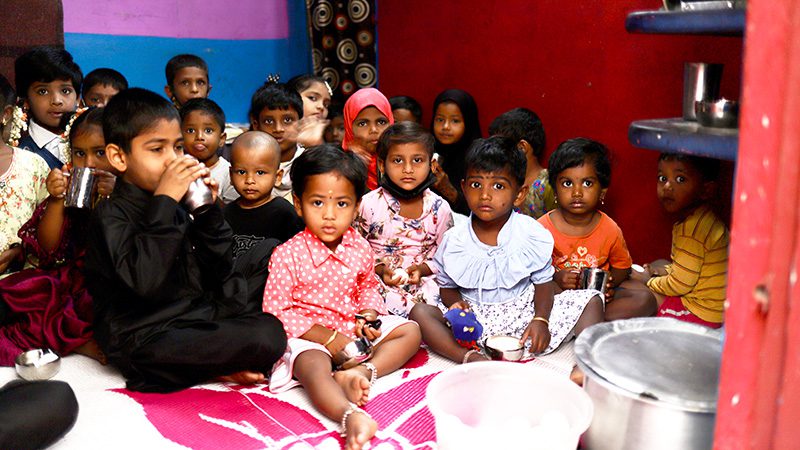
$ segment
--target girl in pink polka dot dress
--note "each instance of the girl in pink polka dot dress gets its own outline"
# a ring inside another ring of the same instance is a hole
[[[302,384],[317,409],[327,417],[341,422],[346,449],[359,449],[372,438],[377,430],[377,423],[359,407],[368,401],[370,388],[378,376],[393,372],[407,362],[419,349],[421,337],[417,324],[398,316],[387,316],[374,267],[374,255],[367,241],[351,227],[361,198],[366,188],[366,167],[356,154],[345,152],[333,145],[321,145],[308,150],[296,159],[291,169],[295,208],[306,224],[306,229],[275,250],[269,264],[269,276],[264,290],[263,310],[278,317],[283,323],[289,338],[286,352],[275,366],[270,378],[270,390],[276,393]],[[332,372],[332,357],[361,336],[373,343],[372,358],[367,362]],[[382,323],[379,328],[366,325],[379,317]]]

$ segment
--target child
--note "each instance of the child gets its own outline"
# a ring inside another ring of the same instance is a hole
[[[273,196],[272,191],[276,183],[280,183],[283,173],[279,167],[280,159],[280,148],[277,142],[268,134],[258,131],[248,131],[237,137],[232,146],[230,177],[233,185],[240,196],[236,201],[227,205],[224,210],[225,219],[232,228],[235,244],[233,257],[237,257],[258,243],[266,239],[277,239],[281,244],[301,231],[305,226],[290,203],[283,198]]]
[[[207,98],[210,92],[212,87],[209,81],[209,73],[207,64],[203,59],[195,55],[187,54],[180,54],[170,59],[165,67],[166,83],[164,90],[167,97],[172,101],[176,108],[180,109],[188,100],[195,98]]]
[[[249,115],[251,129],[267,133],[277,140],[281,150],[280,167],[284,175],[279,183],[275,184],[274,195],[292,201],[292,186],[290,171],[293,161],[303,153],[304,147],[297,142],[298,128],[298,122],[303,116],[303,101],[298,93],[285,84],[269,81],[255,92],[251,100]]]
[[[105,358],[92,337],[92,300],[86,288],[82,270],[87,238],[87,227],[90,210],[65,208],[64,198],[68,184],[68,165],[61,169],[53,169],[47,179],[48,199],[40,204],[31,219],[22,228],[19,233],[28,258],[36,267],[18,272],[0,281],[0,289],[3,305],[10,314],[2,320],[0,331],[0,365],[12,366],[17,355],[31,348],[51,348],[62,356],[75,352],[85,354],[105,364]],[[93,108],[75,117],[70,128],[69,145],[72,166],[93,168],[97,179],[97,194],[100,199],[110,196],[116,179],[106,157],[102,128],[102,108]]]
[[[527,168],[525,183],[528,187],[528,193],[519,209],[519,212],[537,219],[549,211],[555,208],[555,197],[553,189],[548,180],[548,171],[540,165],[539,159],[543,156],[545,144],[545,133],[542,122],[536,113],[526,108],[515,108],[496,117],[489,128],[489,135],[501,135],[518,142],[517,147],[526,156]]]
[[[224,111],[215,102],[206,98],[193,98],[186,102],[180,110],[181,124],[185,151],[196,158],[210,169],[211,177],[218,183],[221,200],[226,204],[232,202],[239,196],[231,183],[230,172],[230,163],[218,153],[226,142]]]
[[[345,134],[342,144],[343,149],[353,151],[368,163],[368,171],[367,188],[371,190],[376,189],[378,185],[376,148],[379,137],[386,128],[394,123],[391,107],[385,96],[375,88],[365,88],[357,91],[348,99],[344,106],[344,116]]]
[[[38,204],[47,197],[46,180],[49,169],[46,162],[35,154],[5,144],[10,140],[11,129],[18,120],[14,118],[16,94],[6,78],[0,74],[0,102],[2,106],[2,139],[0,139],[0,274],[19,270],[23,264],[21,240],[18,236],[18,231],[31,217]]]
[[[332,92],[324,78],[312,75],[300,75],[294,77],[287,82],[288,86],[299,93],[303,102],[303,117],[298,123],[298,142],[305,147],[323,144],[325,130],[329,123],[327,119]]]
[[[524,199],[528,187],[524,184],[526,159],[516,148],[517,142],[498,136],[476,140],[465,157],[466,174],[463,183],[464,195],[472,213],[469,221],[457,225],[445,234],[433,261],[441,291],[442,310],[455,308],[472,311],[483,326],[483,337],[506,333],[519,338],[525,345],[530,338],[530,353],[541,354],[552,352],[563,342],[592,324],[602,321],[602,300],[594,290],[570,290],[554,296],[553,273],[551,258],[553,242],[551,234],[533,219],[513,211],[514,206]],[[475,349],[469,350],[459,345],[447,325],[441,310],[434,306],[419,303],[411,310],[410,318],[419,323],[424,341],[436,352],[456,362],[463,363],[485,359]]]
[[[328,126],[326,127],[324,137],[326,143],[334,144],[340,146],[343,140],[345,131],[344,130],[344,122],[342,105],[338,103],[332,103],[329,108],[328,116],[329,120]]]
[[[409,96],[394,96],[389,99],[390,104],[392,109],[392,113],[396,122],[408,121],[420,124],[422,123],[422,112],[421,105],[413,98]]]
[[[29,134],[19,142],[19,147],[32,151],[43,158],[51,169],[60,168],[67,162],[69,155],[59,135],[64,131],[62,119],[75,111],[81,86],[82,72],[69,53],[58,47],[43,46],[35,48],[17,58],[15,68],[17,93],[23,101],[23,108],[30,112]]]
[[[663,208],[677,219],[672,232],[671,260],[667,265],[655,263],[645,267],[644,273],[634,272],[632,276],[639,288],[643,282],[655,296],[659,304],[658,316],[670,317],[715,328],[722,326],[724,310],[729,238],[727,227],[714,213],[708,203],[713,197],[720,165],[718,161],[691,156],[663,153],[659,159],[657,194]]]
[[[383,132],[377,146],[378,166],[382,175],[379,188],[366,194],[361,203],[355,223],[357,230],[369,241],[376,256],[376,273],[382,279],[381,292],[385,299],[387,309],[390,313],[406,317],[416,303],[436,304],[438,297],[438,287],[430,262],[446,230],[453,226],[452,213],[446,201],[428,189],[436,179],[430,171],[430,162],[433,151],[433,137],[415,122],[401,122],[391,126]]]
[[[610,284],[612,288],[618,287],[630,275],[632,260],[620,228],[611,218],[597,208],[603,204],[611,178],[611,168],[606,147],[601,143],[585,138],[576,138],[565,141],[558,147],[549,160],[549,182],[556,190],[557,208],[541,217],[538,221],[554,236],[553,263],[557,271],[553,279],[561,290],[577,289],[579,285],[580,270],[585,267],[597,267],[610,272]],[[619,289],[606,292],[605,320],[609,320],[654,315],[656,305],[653,296],[642,290]]]
[[[286,354],[276,366],[270,379],[270,390],[277,392],[301,383],[317,410],[329,418],[341,422],[346,448],[360,449],[376,432],[377,424],[367,413],[357,407],[367,402],[371,386],[378,376],[393,372],[409,360],[419,349],[420,336],[417,324],[396,316],[380,316],[383,325],[378,329],[365,325],[365,320],[353,315],[358,314],[372,321],[385,312],[384,302],[378,291],[379,282],[374,272],[374,258],[368,243],[350,226],[356,214],[359,201],[365,190],[366,168],[357,156],[331,145],[324,145],[309,149],[296,160],[292,168],[295,208],[305,221],[307,229],[276,249],[270,263],[270,274],[264,292],[263,310],[277,315],[283,322],[290,337]],[[332,362],[331,355],[335,355],[354,339],[364,336],[375,344],[370,362],[331,373]]]
[[[436,98],[433,105],[433,116],[431,128],[436,140],[435,149],[441,160],[433,165],[432,169],[437,177],[437,183],[433,186],[434,190],[448,201],[455,212],[468,215],[469,209],[464,198],[461,185],[465,173],[464,158],[467,150],[474,140],[481,137],[481,133],[476,103],[471,95],[463,90],[455,89],[448,89],[439,94]]]
[[[286,348],[285,334],[279,321],[273,316],[258,311],[270,246],[258,246],[232,263],[232,234],[217,203],[192,218],[180,204],[191,182],[202,177],[216,198],[216,183],[208,176],[209,170],[192,157],[184,157],[178,111],[159,94],[132,87],[112,98],[102,116],[108,161],[120,174],[110,200],[99,204],[91,221],[85,268],[87,283],[94,302],[95,316],[94,327],[95,338],[110,362],[122,371],[130,390],[164,392],[182,389],[215,377],[242,383],[260,382]]]
[[[128,83],[125,77],[119,72],[113,69],[107,68],[98,68],[87,74],[83,81],[82,94],[82,102],[84,106],[93,107],[104,107],[112,97],[121,91],[128,88]]]

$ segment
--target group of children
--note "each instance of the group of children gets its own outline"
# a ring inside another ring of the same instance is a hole
[[[597,141],[578,137],[559,144],[544,169],[545,129],[536,113],[515,107],[492,121],[489,138],[481,138],[476,102],[467,92],[451,89],[440,93],[434,104],[431,133],[420,125],[421,107],[410,97],[387,98],[375,88],[357,90],[331,118],[331,92],[322,78],[299,75],[285,84],[270,80],[252,94],[248,129],[226,145],[230,129],[221,108],[207,96],[211,89],[206,64],[194,55],[178,55],[167,64],[166,98],[144,89],[130,88],[118,72],[100,68],[82,82],[81,71],[65,50],[47,47],[35,49],[16,60],[17,97],[2,78],[3,142],[0,146],[0,186],[3,213],[0,270],[10,274],[0,282],[0,364],[9,365],[20,350],[47,345],[61,354],[80,352],[118,367],[134,390],[167,392],[212,379],[243,383],[267,382],[274,393],[301,384],[320,413],[340,423],[347,448],[359,448],[375,434],[378,425],[362,408],[376,379],[401,367],[424,343],[433,351],[460,364],[487,359],[479,349],[457,341],[444,314],[453,309],[472,312],[487,335],[515,335],[534,355],[551,352],[589,326],[602,321],[659,314],[719,327],[723,320],[728,232],[706,203],[714,193],[714,162],[665,154],[659,159],[657,195],[667,211],[676,215],[671,258],[635,270],[620,227],[602,210],[612,175],[608,149]],[[63,207],[71,167],[90,167],[97,173],[97,204],[91,211]],[[333,370],[332,359],[354,339],[369,339],[375,347],[370,362]],[[212,190],[214,205],[195,216],[180,205],[191,184],[200,179]],[[612,274],[607,292],[580,288],[579,270],[597,266]],[[72,114],[80,103],[91,108]]]

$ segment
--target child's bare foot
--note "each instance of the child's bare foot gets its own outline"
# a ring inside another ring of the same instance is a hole
[[[359,406],[363,406],[368,400],[370,385],[369,380],[359,368],[364,366],[357,366],[353,368],[334,372],[333,377],[343,390],[348,400]]]
[[[576,384],[580,386],[583,386],[585,376],[583,371],[576,365],[577,366],[574,366],[570,374],[570,380]]]
[[[345,427],[344,448],[347,450],[359,450],[374,436],[377,430],[377,423],[368,415],[362,411],[356,410],[349,414],[346,420]]]
[[[265,381],[265,375],[259,372],[249,371],[241,371],[229,375],[217,377],[219,381],[245,385],[252,384],[261,383]]]
[[[107,365],[107,358],[100,348],[98,344],[94,339],[90,339],[85,343],[78,347],[74,349],[74,352],[80,354],[87,356],[98,361],[103,365]]]

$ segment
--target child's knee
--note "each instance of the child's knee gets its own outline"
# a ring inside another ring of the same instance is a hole
[[[437,313],[441,316],[441,311],[437,307],[423,303],[417,303],[411,310],[409,314],[409,319],[415,322],[419,323],[420,321],[437,317]]]

